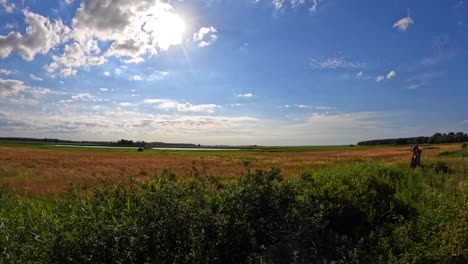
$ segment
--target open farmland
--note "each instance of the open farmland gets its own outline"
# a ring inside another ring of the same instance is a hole
[[[24,144],[4,144],[0,151],[0,263],[371,263],[465,263],[468,259],[468,160],[468,148],[461,148],[461,144],[423,146],[423,168],[408,169],[409,147],[318,147],[272,148],[244,151],[175,151],[71,148]],[[173,173],[162,173],[166,167],[172,169]]]
[[[93,149],[49,146],[36,144],[6,144],[0,145],[0,184],[5,185],[19,193],[43,194],[53,192],[61,192],[67,189],[70,184],[81,184],[83,188],[97,181],[104,180],[115,183],[121,181],[148,179],[156,174],[161,174],[166,169],[171,169],[179,178],[186,178],[198,173],[205,175],[220,176],[227,178],[237,178],[245,172],[245,161],[249,162],[251,167],[265,169],[272,167],[277,167],[282,169],[287,178],[309,170],[367,162],[376,162],[386,164],[408,163],[411,154],[408,146],[388,147],[315,147],[265,148],[258,150],[244,150],[236,151],[146,150],[142,153],[132,149]],[[440,145],[435,146],[423,146],[423,160],[429,160],[433,156],[444,151],[459,148],[459,145]]]

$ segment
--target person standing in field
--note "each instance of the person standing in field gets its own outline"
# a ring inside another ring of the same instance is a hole
[[[415,168],[419,166],[421,166],[421,155],[422,149],[421,151],[417,145],[416,145],[411,148],[412,153],[412,157],[410,165],[410,167],[414,169]]]

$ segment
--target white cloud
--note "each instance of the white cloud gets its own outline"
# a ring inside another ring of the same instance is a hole
[[[61,70],[59,75],[62,77],[67,77],[76,75],[77,72],[78,71],[72,68],[66,68]]]
[[[129,64],[133,63],[134,64],[138,64],[144,62],[144,59],[141,57],[134,57],[136,58],[124,59],[123,61],[124,63]]]
[[[64,0],[64,3],[68,4],[68,5],[74,2],[74,0]]]
[[[99,88],[99,90],[105,92],[110,90],[107,88]]]
[[[355,76],[356,79],[362,79],[364,77],[364,73],[361,71],[359,71]]]
[[[393,70],[389,72],[386,77],[387,79],[391,79],[395,77],[396,77],[396,72]]]
[[[122,102],[118,103],[118,106],[124,107],[128,107],[135,106],[135,104],[127,102]]]
[[[14,71],[6,69],[1,69],[0,67],[0,74],[3,75],[10,75],[16,72],[14,72]]]
[[[164,1],[156,0],[135,1],[127,0],[112,0],[104,1],[88,0],[81,3],[73,20],[73,25],[75,29],[75,38],[81,40],[94,37],[102,41],[108,41],[112,43],[106,54],[108,56],[128,57],[133,58],[139,57],[144,54],[152,55],[157,54],[158,50],[166,50],[171,46],[181,44],[185,26],[183,20],[174,12],[171,4]]]
[[[420,83],[413,83],[415,84],[410,84],[408,87],[409,90],[414,90],[419,88],[424,84]]]
[[[47,18],[38,14],[25,10],[24,9],[23,14],[25,17],[25,21],[28,26],[26,29],[26,33],[22,34],[18,32],[11,32],[5,36],[0,36],[0,58],[6,58],[13,52],[17,52],[22,58],[29,61],[33,60],[36,54],[44,54],[48,53],[50,49],[68,38],[68,34],[71,30],[59,19],[52,22]]]
[[[27,88],[23,81],[10,79],[1,79],[0,77],[0,97],[5,97],[15,95],[23,91]]]
[[[382,76],[378,76],[374,79],[378,82],[385,80],[385,76],[384,76],[380,75]]]
[[[285,6],[289,6],[292,8],[296,8],[303,5],[307,4],[311,4],[309,9],[312,13],[316,11],[318,6],[322,0],[270,0],[275,8],[275,9],[280,10],[281,10],[287,7]],[[259,0],[256,1],[259,2]]]
[[[97,99],[96,97],[88,93],[78,93],[80,94],[73,95],[71,98],[72,100],[77,101],[96,101]]]
[[[101,56],[97,57],[88,57],[87,59],[87,63],[90,65],[99,65],[103,64],[107,62],[107,59],[105,57]]]
[[[96,56],[90,55],[100,51],[98,46],[96,42],[92,40],[88,40],[85,44],[81,44],[75,41],[69,44],[65,45],[61,56],[52,55],[53,62],[45,66],[46,71],[53,76],[55,75],[56,71],[59,71],[61,77],[65,77],[75,75],[77,71],[75,68],[92,65],[99,65],[103,64],[108,60],[102,56]]]
[[[320,0],[313,0],[313,3],[311,8],[309,9],[313,12],[316,12],[316,10],[320,2]]]
[[[176,101],[165,99],[145,99],[144,102],[146,104],[153,104],[157,105],[157,108],[163,110],[167,111],[186,112],[199,112],[214,113],[217,109],[221,108],[221,106],[214,104],[208,104],[192,105],[190,102],[180,103]]]
[[[114,74],[118,76],[121,75],[122,71],[120,68],[116,68],[114,71]]]
[[[139,75],[133,75],[131,79],[136,81],[140,81],[144,79]]]
[[[200,28],[198,32],[194,34],[193,39],[196,42],[198,42],[198,46],[201,47],[205,47],[210,45],[214,43],[218,38],[217,34],[217,29],[211,26],[212,27],[204,27]]]
[[[0,122],[2,126],[0,137],[13,134],[24,136],[68,138],[72,137],[78,140],[111,140],[117,138],[128,138],[137,135],[146,141],[187,142],[213,144],[221,142],[228,144],[236,144],[240,139],[256,143],[251,138],[259,121],[255,118],[246,116],[232,117],[222,116],[188,115],[151,114],[121,109],[96,108],[97,110],[87,112],[71,111],[60,111],[46,115],[42,113],[28,113],[0,111]],[[88,134],[91,129],[93,131],[92,135]]]
[[[29,74],[29,76],[32,80],[39,81],[43,81],[43,79],[34,75],[35,74]]]
[[[16,7],[16,4],[14,3],[9,3],[8,0],[0,0],[0,4],[4,7],[5,12],[9,13],[13,13]]]
[[[317,59],[311,59],[310,62],[310,66],[314,69],[358,69],[363,68],[365,67],[365,63],[356,61],[351,61],[346,59],[342,57],[327,57],[329,58]]]
[[[406,31],[410,25],[414,23],[414,21],[411,17],[407,16],[399,20],[395,23],[394,22],[393,28],[395,28],[400,31]]]
[[[240,97],[245,98],[250,98],[254,97],[254,94],[250,93],[246,93],[244,94],[239,94],[236,96]]]
[[[306,109],[310,109],[314,107],[311,106],[302,104],[295,104],[294,106],[298,108]]]
[[[112,75],[111,74],[109,71],[105,71],[104,74],[104,75],[108,77]]]

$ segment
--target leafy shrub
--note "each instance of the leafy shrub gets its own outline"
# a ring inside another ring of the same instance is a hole
[[[284,180],[279,169],[247,171],[243,177],[229,181],[200,174],[191,179],[180,180],[170,171],[146,181],[125,183],[115,186],[99,185],[89,194],[71,192],[57,196],[38,198],[18,197],[0,188],[0,263],[333,263],[385,263],[389,262],[450,263],[464,263],[468,258],[468,251],[456,241],[466,242],[468,228],[466,218],[466,205],[451,198],[450,194],[433,189],[445,202],[427,202],[427,196],[420,194],[435,177],[423,177],[422,172],[404,168],[368,165],[364,166],[348,166],[307,173],[295,178]]]

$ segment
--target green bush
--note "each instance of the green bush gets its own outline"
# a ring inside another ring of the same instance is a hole
[[[467,242],[466,199],[465,185],[457,183],[447,186],[447,175],[432,175],[435,171],[415,171],[401,167],[386,167],[378,165],[348,166],[306,173],[295,178],[284,180],[279,169],[248,171],[236,181],[200,175],[192,179],[178,180],[170,170],[147,181],[124,183],[112,187],[104,183],[88,194],[72,191],[58,196],[42,197],[19,197],[4,189],[0,189],[0,263],[387,263],[391,262],[412,263],[464,263],[468,258],[468,251],[460,243]]]

